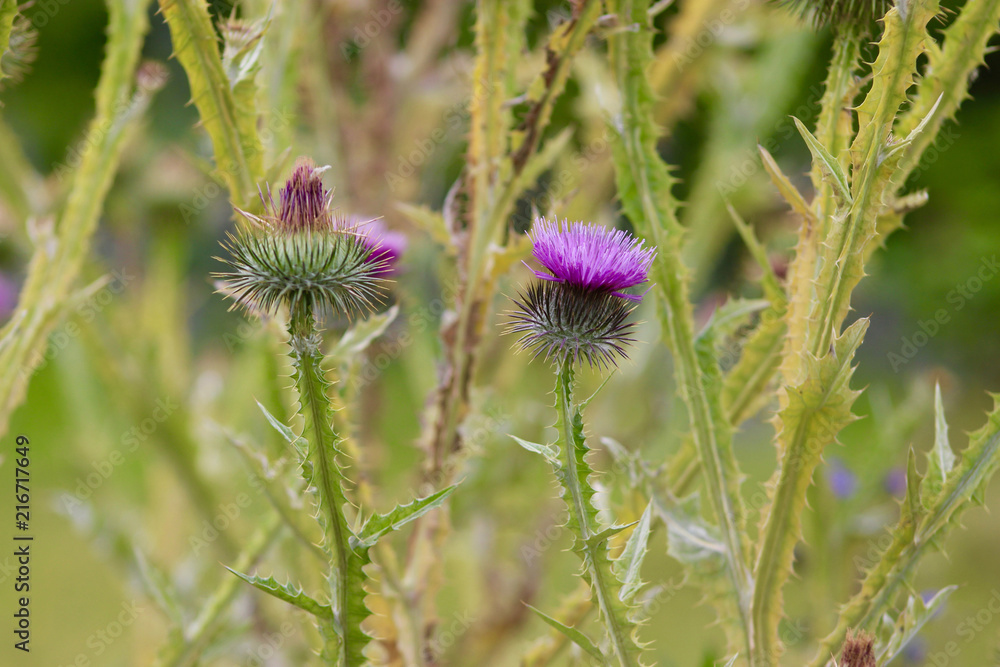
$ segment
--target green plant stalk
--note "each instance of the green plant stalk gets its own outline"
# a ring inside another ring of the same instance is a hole
[[[501,241],[504,224],[517,197],[530,185],[525,176],[538,170],[530,168],[542,136],[550,121],[552,109],[565,88],[573,58],[583,46],[600,13],[600,1],[586,0],[576,11],[576,17],[551,37],[546,49],[550,59],[546,70],[529,89],[530,112],[523,125],[515,129],[508,157],[502,153],[503,131],[509,124],[509,115],[503,112],[504,95],[483,89],[484,83],[496,89],[510,64],[504,64],[508,38],[504,31],[511,20],[520,31],[522,22],[510,16],[510,10],[501,3],[486,1],[479,3],[477,27],[477,49],[480,55],[475,72],[472,109],[473,119],[481,118],[481,122],[473,122],[469,150],[470,163],[475,165],[470,178],[473,206],[458,322],[452,347],[453,387],[443,409],[443,418],[432,437],[433,472],[437,472],[444,464],[465,411],[466,391],[463,385],[471,380],[475,362],[475,352],[485,316],[482,305],[490,300],[494,281],[489,279],[490,253]]]
[[[239,207],[252,211],[256,209],[257,184],[263,177],[263,152],[256,130],[257,116],[237,105],[233,90],[223,67],[218,41],[205,0],[159,0],[160,9],[169,26],[175,55],[187,74],[192,96],[202,122],[212,141],[218,172],[229,189],[232,201]]]
[[[885,32],[879,46],[879,55],[873,67],[875,74],[871,90],[858,110],[859,131],[850,149],[855,161],[851,187],[852,201],[845,225],[832,226],[824,244],[836,254],[824,253],[825,260],[819,274],[817,301],[820,308],[809,349],[815,357],[824,354],[848,311],[851,292],[862,276],[863,249],[875,235],[875,222],[894,172],[893,165],[884,163],[883,154],[897,113],[906,98],[906,92],[913,81],[917,60],[927,38],[926,25],[938,10],[938,0],[915,0],[908,4],[905,18],[896,7],[892,9],[885,16]]]
[[[794,547],[801,537],[801,517],[812,476],[826,445],[834,441],[842,428],[852,420],[851,406],[857,395],[849,386],[853,356],[863,339],[869,321],[861,318],[834,341],[834,349],[822,358],[812,360],[806,371],[806,380],[800,385],[786,388],[776,426],[780,462],[773,499],[761,530],[761,546],[754,571],[753,628],[757,634],[755,645],[757,652],[751,656],[751,665],[765,667],[777,664],[781,651],[777,628],[782,614],[782,589],[792,570]]]
[[[929,114],[940,99],[940,103],[924,132],[914,139],[899,167],[900,175],[896,182],[901,186],[916,167],[925,150],[932,144],[945,121],[954,116],[962,102],[969,97],[969,82],[977,67],[983,63],[989,39],[997,32],[997,26],[1000,21],[1000,0],[967,0],[959,14],[944,32],[944,40],[942,49],[932,48],[927,51],[930,59],[924,76],[919,79],[912,106],[901,114],[897,126],[897,135],[906,136]]]
[[[27,220],[33,213],[30,192],[40,187],[40,179],[37,173],[27,159],[17,137],[6,123],[0,117],[0,153],[5,157],[0,163],[0,196],[4,201],[4,206],[8,208],[13,215],[16,224],[19,225]],[[23,242],[23,235],[16,240]],[[22,233],[20,229],[15,231]]]
[[[810,662],[808,667],[822,667],[830,661],[830,656],[843,642],[849,628],[873,629],[884,613],[892,608],[898,593],[905,588],[921,559],[934,548],[939,548],[947,532],[956,523],[961,512],[975,500],[980,502],[985,486],[1000,465],[1000,411],[997,406],[999,395],[993,395],[994,408],[987,416],[987,424],[970,435],[970,443],[962,457],[962,462],[951,471],[931,507],[924,512],[919,506],[922,501],[909,492],[899,522],[892,533],[892,541],[878,561],[866,575],[860,590],[842,610],[835,629],[822,640],[818,652]]]
[[[717,386],[710,394],[706,373],[696,352],[692,310],[688,297],[687,270],[680,257],[681,228],[676,218],[676,202],[669,190],[673,181],[656,152],[656,133],[651,123],[652,93],[644,70],[651,57],[646,15],[648,2],[609,2],[609,9],[618,14],[621,26],[638,25],[645,28],[635,32],[622,32],[612,37],[609,46],[612,69],[622,96],[622,118],[614,148],[616,170],[623,206],[638,231],[658,247],[658,254],[650,275],[664,306],[659,312],[663,333],[674,356],[679,390],[688,409],[695,444],[704,468],[707,488],[714,512],[720,524],[726,551],[727,574],[733,588],[747,652],[751,652],[752,632],[749,613],[749,596],[752,586],[748,563],[744,511],[739,493],[739,473],[731,447],[731,430],[723,415]]]
[[[193,667],[201,661],[201,655],[221,628],[223,616],[242,589],[242,584],[239,579],[226,573],[196,619],[190,627],[184,630],[178,640],[168,646],[157,663],[161,667]],[[240,571],[246,571],[259,561],[279,535],[284,524],[278,514],[271,514],[263,525],[259,527],[235,562],[233,567]]]
[[[578,426],[582,435],[582,424],[579,411],[573,403],[574,368],[572,359],[566,358],[557,373],[556,399],[557,425],[564,455],[564,467],[560,469],[558,477],[567,493],[567,502],[579,531],[574,549],[578,551],[583,559],[587,577],[601,614],[601,620],[606,629],[613,655],[622,667],[636,664],[631,655],[637,649],[629,636],[629,629],[623,622],[620,602],[616,604],[619,585],[599,564],[607,560],[607,542],[592,539],[599,533],[592,519],[596,512],[592,505],[593,492],[580,481],[588,475],[583,463],[587,450],[582,438],[574,431]]]
[[[336,460],[338,436],[333,431],[327,381],[322,366],[321,337],[316,329],[315,318],[310,304],[301,300],[292,309],[289,322],[289,345],[293,368],[293,378],[299,393],[300,413],[304,422],[303,434],[309,445],[309,459],[303,462],[307,482],[315,487],[319,506],[319,516],[331,557],[331,598],[337,602],[333,613],[343,633],[336,649],[328,643],[336,635],[327,628],[323,657],[328,660],[335,660],[343,667],[353,667],[364,663],[363,650],[369,639],[359,625],[365,619],[362,563],[349,542],[352,535],[343,508],[348,503],[343,487],[344,477]]]
[[[119,101],[128,100],[147,27],[147,1],[112,0],[108,3],[110,19],[106,54],[97,88],[95,116],[88,129],[90,140],[86,142],[78,169],[74,172],[67,202],[59,216],[53,238],[41,240],[44,246],[34,252],[16,310],[0,335],[0,434],[6,432],[11,414],[23,399],[31,375],[42,359],[49,335],[64,315],[67,301],[89,249],[90,239],[96,228],[103,200],[111,186],[129,132],[137,123],[149,101],[149,93],[137,91],[133,102],[123,109],[118,107]]]

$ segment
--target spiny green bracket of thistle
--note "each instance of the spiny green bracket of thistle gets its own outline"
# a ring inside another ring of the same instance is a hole
[[[329,558],[327,602],[322,602],[289,584],[237,572],[237,576],[265,592],[313,614],[323,640],[321,655],[326,664],[352,667],[366,663],[365,650],[370,638],[361,626],[371,614],[365,604],[367,575],[365,568],[372,562],[370,552],[379,538],[441,505],[456,487],[450,487],[366,520],[347,511],[350,482],[342,465],[341,437],[333,429],[330,388],[321,347],[322,337],[317,325],[317,314],[325,307],[352,318],[369,312],[381,301],[393,253],[363,227],[331,214],[331,194],[322,184],[323,169],[301,162],[280,192],[277,204],[269,194],[263,198],[263,216],[238,211],[244,220],[223,244],[229,271],[215,275],[223,281],[223,292],[250,313],[272,316],[285,307],[289,313],[289,349],[299,401],[298,411],[304,425],[301,438],[284,423],[264,410],[265,417],[297,452],[307,487],[313,492],[318,510],[315,515],[324,533],[323,550]]]
[[[882,17],[892,4],[887,0],[779,0],[780,4],[786,6],[791,11],[810,21],[818,28],[832,26],[839,30],[862,28],[868,28],[874,25],[876,20]]]
[[[607,636],[597,644],[581,632],[535,610],[547,622],[604,665],[638,665],[643,647],[637,637],[638,618],[633,603],[641,586],[640,571],[650,531],[649,507],[636,525],[621,556],[613,562],[608,555],[608,539],[630,526],[600,526],[590,479],[594,472],[587,460],[588,451],[581,412],[590,400],[575,405],[573,395],[576,365],[584,362],[604,370],[626,356],[634,325],[626,320],[642,297],[625,291],[645,282],[656,251],[622,231],[611,230],[597,225],[538,219],[530,235],[534,257],[547,271],[534,271],[539,280],[516,298],[507,333],[520,334],[518,346],[550,361],[556,370],[555,406],[557,438],[554,444],[537,444],[513,437],[523,448],[543,456],[551,464],[570,510],[567,526],[575,536],[574,550],[584,562],[583,574],[599,609]]]

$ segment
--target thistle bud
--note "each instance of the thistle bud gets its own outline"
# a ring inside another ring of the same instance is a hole
[[[0,91],[4,88],[3,79],[8,78],[15,84],[22,80],[37,56],[37,49],[36,45],[38,34],[28,19],[18,14],[11,26],[7,51],[0,58]]]
[[[558,363],[585,361],[591,366],[606,367],[627,356],[626,347],[634,341],[631,335],[635,325],[626,320],[642,297],[624,291],[646,281],[655,252],[625,232],[588,224],[553,221],[538,219],[529,235],[533,243],[533,255],[546,271],[534,271],[540,282],[533,284],[513,300],[517,309],[510,313],[511,321],[506,333],[522,334],[518,342],[522,349],[533,349],[535,356],[541,355]]]
[[[313,310],[327,307],[348,316],[370,311],[382,301],[387,264],[384,258],[373,256],[373,247],[347,221],[335,218],[331,211],[332,193],[323,187],[322,174],[327,168],[317,168],[311,162],[300,164],[279,193],[279,201],[276,205],[270,195],[262,197],[264,212],[260,217],[237,209],[242,218],[235,233],[228,233],[223,245],[230,257],[218,258],[230,267],[230,272],[215,274],[225,284],[225,292],[248,311],[272,314],[284,305],[291,309],[300,306]]]
[[[791,10],[811,22],[818,28],[830,25],[837,27],[867,27],[883,16],[890,6],[889,0],[780,0],[781,4],[788,6]]]

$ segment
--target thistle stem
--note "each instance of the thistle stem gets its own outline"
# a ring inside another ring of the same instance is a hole
[[[352,632],[348,626],[347,611],[350,607],[349,595],[352,588],[348,583],[351,576],[349,561],[352,551],[349,541],[351,533],[342,510],[347,501],[341,481],[343,477],[336,460],[336,437],[330,418],[330,400],[326,391],[327,383],[322,368],[321,338],[317,330],[311,304],[300,301],[292,307],[289,325],[289,342],[294,369],[294,377],[300,399],[300,412],[305,423],[303,433],[309,444],[309,460],[304,464],[313,467],[312,482],[316,489],[334,576],[331,577],[331,596],[336,602],[334,617],[343,631],[335,653],[329,644],[324,646],[323,657],[330,660],[335,654],[339,664],[348,667],[359,663],[354,657],[360,654],[361,648],[353,645],[360,631]],[[326,641],[335,639],[335,633],[325,632]]]
[[[606,548],[604,542],[593,539],[598,533],[591,524],[591,514],[587,508],[588,499],[581,484],[582,462],[587,450],[581,439],[579,447],[574,432],[576,422],[580,419],[579,412],[573,404],[573,385],[575,375],[572,358],[565,358],[557,375],[556,398],[560,436],[564,444],[564,467],[558,476],[568,494],[568,504],[581,533],[576,536],[589,580],[598,604],[614,655],[622,667],[634,664],[628,649],[629,639],[627,629],[621,626],[617,611],[612,608],[617,586],[607,580],[598,564],[603,557],[597,550]]]

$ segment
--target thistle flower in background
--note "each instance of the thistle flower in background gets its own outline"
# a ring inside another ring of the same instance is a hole
[[[827,469],[827,480],[831,490],[835,497],[841,500],[845,500],[853,496],[857,488],[858,481],[856,475],[838,460],[834,459],[829,465]]]
[[[390,230],[381,219],[374,219],[367,222],[356,223],[355,227],[361,235],[361,240],[371,251],[369,262],[382,262],[382,268],[378,275],[389,278],[397,273],[397,265],[408,244],[406,235],[397,231]]]
[[[625,232],[591,224],[550,221],[540,217],[529,234],[533,244],[533,255],[546,271],[533,271],[541,281],[530,286],[513,300],[517,309],[511,312],[512,321],[506,332],[521,334],[518,343],[522,349],[534,349],[534,356],[542,355],[560,364],[585,360],[592,366],[605,367],[615,364],[618,357],[627,358],[626,348],[634,339],[630,336],[635,325],[626,320],[642,297],[623,291],[646,282],[655,251]]]
[[[311,312],[324,306],[349,316],[372,311],[383,298],[387,260],[383,257],[374,257],[371,245],[344,220],[336,218],[331,211],[332,192],[323,187],[322,174],[327,168],[318,168],[309,161],[297,166],[292,176],[280,191],[277,205],[270,194],[263,196],[264,214],[258,216],[236,209],[244,219],[222,244],[229,254],[228,258],[218,258],[230,267],[229,272],[214,274],[224,282],[224,291],[240,305],[250,311],[272,314],[285,304],[290,310],[300,306]]]

